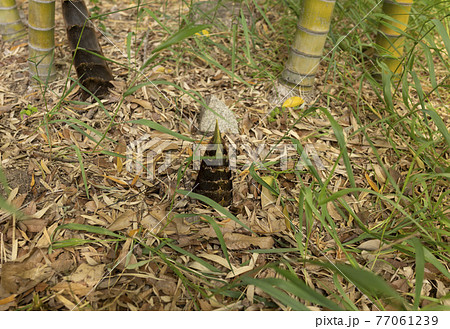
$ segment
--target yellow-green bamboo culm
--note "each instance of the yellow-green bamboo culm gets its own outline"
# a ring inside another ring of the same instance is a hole
[[[300,15],[295,36],[285,68],[282,74],[282,80],[290,84],[294,84],[300,87],[301,92],[307,93],[312,90],[314,83],[314,79],[321,59],[324,46],[329,31],[332,14],[335,4],[335,0],[303,0],[302,2]]]
[[[53,80],[55,78],[56,74],[54,63],[54,51],[55,5],[55,0],[29,0],[29,59],[30,71],[32,75],[44,82]]]
[[[404,46],[404,37],[401,32],[406,30],[409,18],[413,0],[401,0],[397,1],[393,0],[384,0],[383,9],[384,14],[390,17],[390,19],[385,18],[380,21],[379,27],[379,31],[377,35],[376,42],[379,47],[379,54],[382,58],[383,61],[389,69],[397,78],[402,72],[403,68],[401,64]]]
[[[21,38],[26,35],[26,31],[25,27],[20,18],[18,8],[15,0],[0,0],[0,33],[4,41],[13,41]]]

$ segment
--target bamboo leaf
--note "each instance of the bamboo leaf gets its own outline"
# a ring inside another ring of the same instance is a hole
[[[353,284],[364,293],[370,297],[375,298],[389,299],[391,301],[402,306],[402,308],[406,307],[406,301],[400,297],[395,290],[391,287],[380,277],[364,269],[352,267],[351,265],[336,263],[337,264],[325,263],[319,263],[323,266],[342,276],[351,283]]]
[[[194,142],[194,140],[190,138],[178,133],[171,130],[155,122],[145,119],[140,119],[136,120],[132,120],[128,122],[131,123],[144,125],[155,130],[165,133],[179,139],[181,139],[185,141]]]
[[[222,272],[217,268],[202,259],[178,246],[169,242],[165,243],[171,248],[176,251],[187,256],[196,261],[207,268],[208,269],[213,272],[220,273]]]
[[[331,124],[333,130],[337,139],[339,147],[340,147],[346,169],[347,174],[352,188],[356,188],[355,178],[354,180],[353,170],[347,150],[347,147],[342,127],[336,121],[328,110],[324,108],[321,108],[323,113],[326,115]]]
[[[68,224],[64,224],[57,227],[55,231],[56,232],[59,230],[66,229],[78,231],[82,231],[103,235],[110,236],[118,238],[125,240],[126,238],[125,236],[121,235],[102,227],[96,226],[87,225],[83,224],[70,223]]]
[[[439,19],[433,19],[431,20],[436,27],[436,28],[444,43],[445,47],[447,51],[447,55],[450,55],[450,38],[445,27]]]
[[[424,256],[427,262],[431,263],[434,267],[435,267],[448,279],[450,279],[450,274],[446,267],[444,267],[434,255],[426,248],[424,248]]]
[[[170,37],[164,42],[152,51],[153,56],[152,56],[142,65],[140,69],[141,71],[145,69],[156,57],[157,53],[171,46],[184,40],[185,39],[190,37],[196,33],[208,28],[211,25],[196,25],[194,26],[187,26],[177,32]]]
[[[206,219],[213,228],[215,232],[221,246],[222,251],[227,261],[229,266],[233,273],[234,273],[233,267],[230,261],[228,252],[226,244],[223,236],[219,226],[215,220],[209,216],[205,215],[200,216]]]
[[[176,192],[182,195],[188,196],[195,199],[199,200],[207,204],[214,209],[225,216],[231,219],[249,231],[253,233],[251,229],[246,225],[243,223],[230,212],[225,208],[216,202],[204,196],[190,191],[182,190],[177,189]]]
[[[295,311],[307,311],[309,310],[306,306],[302,304],[297,300],[288,295],[282,291],[274,287],[274,285],[278,286],[286,281],[279,279],[257,279],[251,278],[245,275],[242,279],[243,282],[248,285],[253,285],[258,287],[271,296],[290,308]]]
[[[415,280],[415,284],[414,305],[414,310],[418,310],[420,302],[421,291],[422,289],[424,277],[425,259],[423,246],[417,238],[412,238],[411,242],[415,249],[415,257],[416,261],[415,272],[416,273]]]
[[[445,140],[447,145],[450,145],[450,134],[445,123],[444,123],[442,119],[439,115],[434,109],[429,106],[428,109],[423,110],[426,114],[430,116],[432,120],[435,124],[439,131],[441,133]]]
[[[85,190],[87,198],[89,198],[89,191],[87,179],[83,161],[83,158],[80,149],[75,145],[71,146],[73,147],[76,153],[79,163],[82,177],[85,188]]]
[[[289,280],[291,284],[287,284],[285,290],[294,294],[299,298],[307,300],[311,302],[325,307],[331,310],[336,311],[342,311],[342,308],[331,300],[320,294],[308,286],[307,286],[305,282],[299,278],[293,273],[289,271],[276,267],[275,266],[275,271],[279,273]],[[283,286],[278,286],[281,288]]]

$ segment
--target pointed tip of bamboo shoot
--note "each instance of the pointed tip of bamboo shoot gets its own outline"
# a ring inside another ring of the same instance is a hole
[[[222,144],[222,140],[221,135],[219,128],[218,120],[216,120],[216,123],[213,137],[211,141],[211,144]]]

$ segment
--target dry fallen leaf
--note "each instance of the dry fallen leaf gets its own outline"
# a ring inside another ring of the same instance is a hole
[[[278,198],[274,195],[272,193],[269,189],[264,186],[262,186],[261,193],[261,202],[262,208],[264,208],[268,205],[276,203],[277,199]],[[269,186],[273,187],[275,183],[275,180],[273,176],[266,176],[261,178],[266,182]]]
[[[105,264],[101,264],[94,266],[89,265],[84,263],[78,267],[76,271],[67,277],[67,280],[73,282],[84,282],[89,286],[93,286],[99,282],[103,276]]]
[[[288,98],[283,104],[282,106],[285,107],[295,107],[300,105],[304,103],[304,101],[301,97],[295,96]]]
[[[108,225],[108,229],[112,231],[116,231],[121,230],[127,228],[131,225],[131,222],[135,220],[136,214],[136,212],[132,210],[127,210],[116,218],[116,219],[109,227]]]
[[[363,250],[374,251],[379,249],[381,244],[381,241],[377,239],[371,239],[373,240],[369,240],[362,243],[357,247],[358,249]]]
[[[232,233],[227,233],[224,235],[224,239],[228,248],[232,250],[243,249],[247,249],[252,246],[256,246],[262,249],[269,249],[273,247],[274,241],[272,237],[253,237],[242,234]]]
[[[34,287],[41,282],[49,278],[53,275],[53,271],[50,266],[49,266],[43,262],[43,258],[42,251],[36,249],[28,258],[21,262],[9,263],[2,264],[1,279],[1,286],[7,291],[12,294],[19,294],[25,292],[25,291]]]

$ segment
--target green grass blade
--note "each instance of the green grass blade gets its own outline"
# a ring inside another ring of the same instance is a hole
[[[302,299],[307,300],[315,304],[320,305],[329,309],[333,311],[342,311],[341,307],[329,299],[320,294],[308,286],[307,286],[305,282],[299,278],[294,273],[277,267],[273,268],[279,273],[285,277],[291,284],[287,284],[285,287],[281,286],[278,286]]]
[[[234,273],[233,267],[230,261],[228,252],[226,244],[223,236],[219,226],[215,220],[209,216],[205,215],[202,215],[202,218],[204,218],[207,220],[214,230],[221,246],[222,251],[224,255],[224,256],[228,263],[232,272]]]
[[[450,274],[446,267],[442,265],[436,257],[426,248],[424,248],[424,256],[426,260],[426,261],[430,263],[440,271],[446,278],[450,280]]]
[[[196,261],[207,268],[209,270],[212,272],[221,273],[222,271],[202,259],[178,246],[169,242],[167,242],[166,245],[178,252],[187,256]]]
[[[65,224],[61,225],[56,228],[55,233],[60,230],[65,229],[67,229],[77,231],[84,231],[89,233],[93,233],[103,235],[110,236],[125,240],[126,236],[121,235],[114,232],[105,228],[97,226],[85,225],[86,224],[68,223],[70,224]]]
[[[439,19],[432,19],[433,24],[435,25],[438,32],[441,37],[447,51],[447,55],[450,55],[450,38],[448,33],[447,32],[445,27]]]
[[[323,266],[342,276],[369,297],[377,299],[379,298],[384,299],[388,299],[390,303],[396,304],[402,308],[406,308],[406,301],[387,283],[380,277],[375,274],[364,269],[352,267],[346,264],[342,264],[338,263],[334,264],[328,263],[319,263]]]
[[[245,284],[257,286],[272,297],[278,300],[283,304],[289,307],[295,311],[308,311],[309,309],[304,305],[297,300],[288,295],[284,292],[274,287],[273,285],[277,286],[284,283],[286,281],[279,279],[257,279],[251,278],[247,276],[243,276],[242,280]]]
[[[415,284],[414,305],[413,303],[414,310],[418,310],[419,308],[421,292],[423,284],[424,278],[425,259],[423,246],[417,238],[415,238],[410,240],[415,249],[415,258],[416,262],[415,271],[416,276],[415,277]]]
[[[80,168],[81,173],[85,189],[86,195],[86,196],[89,200],[89,189],[86,174],[83,161],[83,157],[81,152],[78,146],[74,145],[72,146],[75,151],[79,162]]]
[[[322,112],[326,115],[331,124],[332,128],[334,132],[340,148],[343,159],[350,184],[352,188],[356,188],[355,178],[354,180],[353,170],[347,150],[347,146],[343,132],[343,129],[336,121],[328,110],[324,108],[321,108]]]
[[[152,56],[141,66],[140,71],[144,70],[155,58],[156,53],[157,53],[175,44],[180,42],[203,30],[203,29],[207,29],[210,25],[197,25],[193,26],[187,26],[182,29],[178,31],[167,39],[167,40],[157,47],[152,51],[153,56]]]
[[[145,119],[140,119],[136,120],[132,120],[128,122],[130,123],[143,125],[163,133],[165,133],[179,139],[190,142],[194,142],[195,141],[191,138],[187,137],[183,135],[173,131],[153,121],[152,121]]]
[[[428,109],[423,110],[426,114],[430,116],[432,120],[435,124],[439,131],[441,133],[445,140],[448,147],[450,144],[450,134],[448,130],[447,126],[437,112],[430,106],[429,105]]]
[[[241,8],[240,15],[241,13],[241,24],[243,28],[245,43],[246,47],[245,48],[245,52],[248,62],[253,67],[257,66],[256,65],[251,54],[252,53],[250,45],[251,45],[250,35],[245,17],[243,12]]]
[[[177,189],[176,192],[182,195],[190,197],[201,201],[208,205],[223,215],[231,219],[249,231],[253,233],[249,227],[243,223],[241,221],[225,208],[216,202],[207,197],[204,196],[193,192],[192,191],[182,190]]]
[[[71,248],[87,244],[92,244],[99,243],[99,240],[92,240],[82,239],[73,238],[65,240],[53,242],[50,247],[50,251],[63,248]],[[105,242],[111,242],[120,241],[122,240],[114,239],[106,239],[100,241]]]

